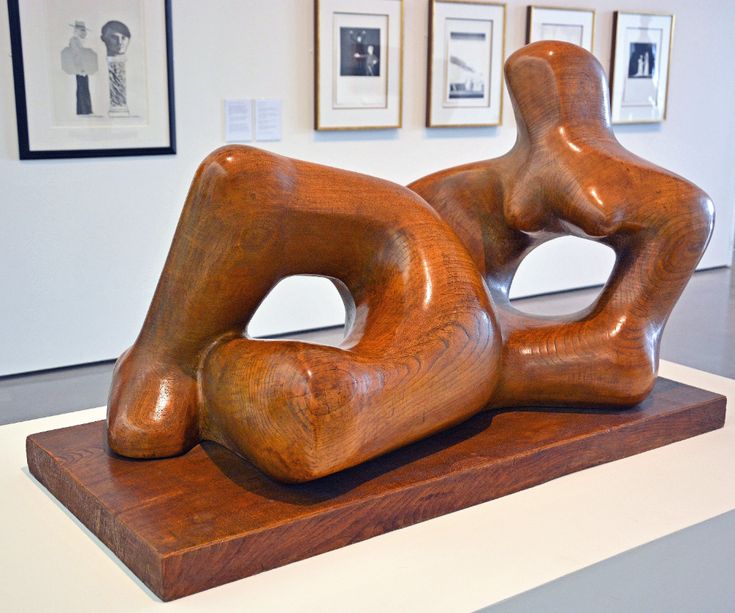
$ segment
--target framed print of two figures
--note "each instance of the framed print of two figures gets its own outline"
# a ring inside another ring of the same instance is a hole
[[[593,54],[594,51],[595,10],[555,7],[528,6],[527,15],[526,44],[543,40],[557,40],[577,44]]]
[[[146,155],[175,153],[175,131],[171,50],[171,21],[170,0],[21,0],[8,0],[20,159],[28,159]]]
[[[615,12],[613,30],[613,55],[611,63],[611,111],[613,123],[644,123],[659,122],[666,118],[666,113],[671,53],[674,25],[674,15],[666,15]]]

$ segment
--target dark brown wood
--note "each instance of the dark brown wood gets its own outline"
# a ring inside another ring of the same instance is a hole
[[[706,193],[684,178],[633,155],[617,141],[610,124],[608,89],[603,68],[593,55],[577,45],[546,40],[525,46],[507,58],[505,73],[515,112],[518,134],[514,147],[504,156],[447,169],[416,181],[409,186],[431,204],[460,237],[487,283],[504,344],[500,380],[489,402],[492,406],[602,404],[624,406],[639,402],[651,391],[657,375],[660,339],[667,319],[701,257],[712,232],[715,208]],[[589,308],[569,316],[539,317],[519,312],[510,303],[509,292],[516,271],[527,254],[546,241],[567,234],[599,242],[616,251],[616,264],[598,299]]]
[[[612,35],[611,46],[610,74],[609,81],[609,94],[612,98],[612,84],[614,83],[616,66],[615,58],[616,54],[615,52],[617,43],[618,22],[620,11],[614,11],[613,14]]]
[[[248,147],[229,146],[213,152],[197,171],[163,272],[138,340],[116,363],[108,406],[108,432],[111,449],[130,458],[166,457],[184,452],[202,440],[214,440],[251,460],[270,475],[285,481],[306,481],[344,469],[456,424],[483,409],[498,382],[501,342],[488,293],[464,246],[430,206],[408,188],[372,177],[298,161]],[[250,338],[243,331],[263,299],[282,278],[300,274],[318,274],[332,279],[346,302],[347,335],[338,348],[291,340],[266,341]]]
[[[26,441],[29,470],[163,600],[174,599],[501,496],[589,467],[638,453],[722,427],[726,400],[723,396],[659,378],[654,392],[643,404],[630,409],[527,409],[495,410],[482,413],[460,425],[349,470],[305,484],[285,485],[270,480],[249,463],[218,444],[205,442],[181,456],[164,460],[136,461],[112,455],[106,448],[103,421],[32,435]]]
[[[545,40],[525,47],[508,58],[505,70],[518,125],[517,143],[505,157],[441,171],[405,188],[380,179],[290,159],[248,147],[230,146],[211,153],[196,173],[167,260],[140,335],[116,365],[108,406],[108,439],[111,449],[130,458],[159,458],[183,453],[204,439],[217,442],[247,458],[276,479],[301,483],[343,470],[461,422],[489,406],[632,406],[647,397],[656,379],[661,335],[668,316],[701,257],[712,230],[714,209],[707,195],[688,181],[626,152],[611,131],[605,75],[598,61],[580,46]],[[568,317],[536,318],[513,309],[508,296],[514,274],[524,257],[537,245],[561,235],[574,235],[605,243],[618,254],[614,271],[599,298],[589,309]],[[287,340],[267,341],[249,338],[244,330],[263,299],[282,278],[302,273],[332,278],[344,299],[348,332],[338,348]]]

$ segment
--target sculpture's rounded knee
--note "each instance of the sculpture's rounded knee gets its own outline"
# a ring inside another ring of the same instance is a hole
[[[254,200],[261,206],[268,206],[290,195],[297,172],[292,160],[251,146],[230,144],[219,148],[208,155],[200,164],[197,175],[204,183],[203,187],[209,191],[215,184],[220,191],[217,195],[225,197],[222,201],[208,199],[209,204],[241,207]]]
[[[264,151],[247,145],[233,144],[229,144],[218,148],[213,151],[204,158],[200,166],[200,170],[215,169],[227,169],[233,174],[242,169],[248,169],[262,160],[267,160],[270,154]]]
[[[337,349],[292,342],[272,342],[247,339],[238,339],[222,343],[211,350],[204,361],[201,373],[202,396],[205,402],[205,426],[201,436],[222,443],[247,457],[272,477],[285,482],[301,482],[311,480],[334,472],[349,461],[356,444],[356,411],[366,390],[359,391],[359,365],[345,363],[344,352]]]
[[[167,457],[184,453],[198,442],[197,382],[173,365],[163,365],[150,358],[138,357],[134,348],[122,355],[116,365],[108,403],[108,443],[111,450],[123,456],[135,458],[154,458]]]

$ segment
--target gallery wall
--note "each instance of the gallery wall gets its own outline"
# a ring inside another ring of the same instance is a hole
[[[157,281],[191,177],[203,156],[223,143],[223,98],[282,98],[284,111],[283,141],[262,145],[275,152],[380,176],[403,184],[437,169],[504,153],[515,141],[515,128],[507,92],[502,126],[482,129],[428,129],[424,128],[427,30],[427,0],[405,0],[403,129],[371,132],[317,133],[313,132],[313,21],[311,0],[172,0],[178,149],[176,156],[19,162],[6,2],[0,2],[0,332],[0,375],[115,358],[136,336]],[[730,265],[735,204],[735,82],[730,64],[735,56],[735,2],[715,0],[702,4],[684,0],[537,1],[536,5],[555,4],[597,8],[595,55],[609,68],[613,10],[673,12],[677,18],[671,66],[668,118],[663,124],[616,127],[618,138],[631,150],[696,182],[711,195],[717,207],[717,229],[701,266]],[[524,295],[603,282],[613,258],[602,246],[561,239],[525,261],[514,293]],[[337,324],[343,312],[337,294],[322,279],[295,279],[279,287],[251,327],[251,333],[262,334]],[[526,3],[510,1],[508,5],[506,56],[524,43]]]

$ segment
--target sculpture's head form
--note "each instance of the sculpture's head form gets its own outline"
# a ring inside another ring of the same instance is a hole
[[[505,74],[520,134],[525,132],[533,139],[539,138],[550,130],[556,130],[560,127],[577,132],[586,130],[590,135],[607,135],[610,131],[609,95],[605,73],[599,62],[593,55],[577,45],[558,41],[540,41],[521,48],[509,57],[505,65]]]

